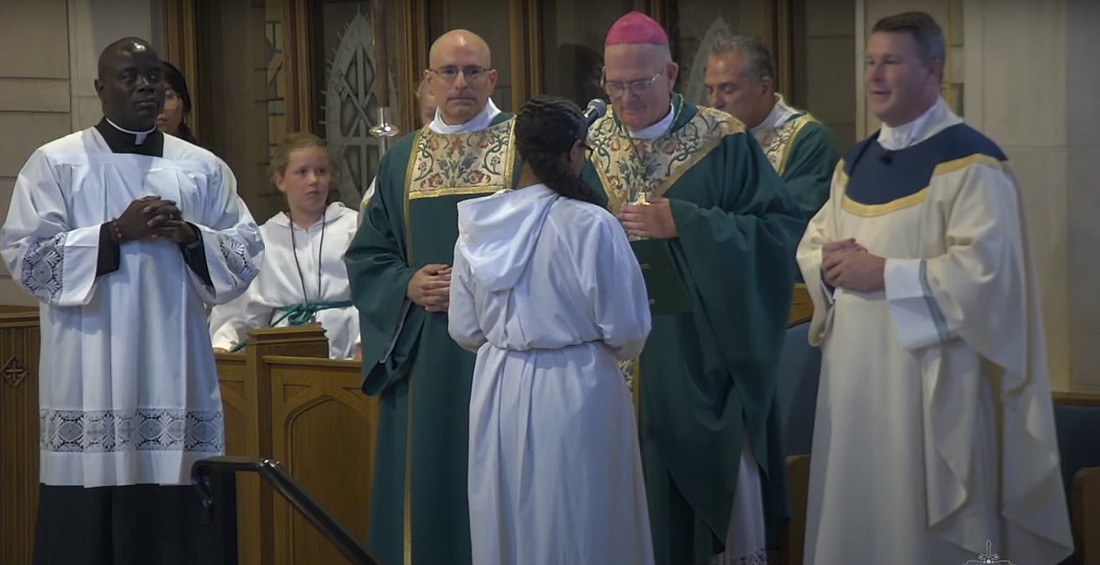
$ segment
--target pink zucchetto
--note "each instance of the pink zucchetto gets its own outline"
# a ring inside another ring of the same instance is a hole
[[[605,46],[621,44],[637,44],[668,45],[669,41],[665,30],[654,20],[648,16],[638,11],[632,11],[618,19],[610,28],[605,41]]]

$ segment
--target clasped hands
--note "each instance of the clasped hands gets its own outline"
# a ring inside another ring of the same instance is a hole
[[[824,282],[832,287],[861,292],[871,292],[885,290],[884,277],[885,258],[871,254],[853,238],[849,239],[827,243],[821,249],[822,257],[821,272]]]
[[[197,240],[199,235],[194,227],[182,219],[182,213],[174,201],[162,199],[158,196],[148,196],[131,202],[123,213],[111,223],[117,243],[147,239],[164,239],[179,244],[190,244]]]
[[[447,312],[449,305],[449,296],[452,268],[444,264],[428,264],[417,271],[407,285],[407,297],[414,303],[422,307],[428,312]]]

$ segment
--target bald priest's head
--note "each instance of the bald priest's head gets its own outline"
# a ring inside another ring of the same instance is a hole
[[[429,67],[424,73],[427,89],[436,102],[443,121],[449,125],[459,125],[467,122],[476,116],[484,109],[495,89],[498,78],[497,71],[492,68],[490,49],[487,43],[479,36],[467,30],[458,29],[447,32],[438,38],[431,47],[429,55]]]

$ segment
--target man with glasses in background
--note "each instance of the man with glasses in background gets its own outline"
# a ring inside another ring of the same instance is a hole
[[[657,564],[765,562],[765,514],[779,518],[785,511],[785,468],[776,428],[778,421],[773,374],[776,367],[790,307],[794,272],[790,257],[801,233],[800,213],[771,165],[744,126],[725,112],[694,106],[672,91],[679,67],[672,60],[667,35],[653,19],[634,11],[612,25],[605,42],[604,86],[613,110],[593,124],[588,137],[594,151],[583,175],[606,194],[611,211],[621,220],[645,269],[653,312],[653,331],[640,358],[630,369],[640,413],[640,438]]]
[[[447,316],[453,252],[458,233],[456,205],[462,200],[513,187],[519,172],[512,134],[512,114],[501,112],[490,98],[498,80],[491,66],[490,48],[482,38],[466,30],[453,30],[439,37],[430,49],[430,67],[424,74],[427,87],[439,108],[429,125],[400,139],[384,156],[377,179],[377,189],[367,205],[360,227],[345,256],[354,302],[360,313],[363,354],[363,391],[379,398],[379,417],[368,543],[370,551],[383,563],[470,564],[471,550],[467,493],[467,467],[469,402],[475,355],[460,348],[449,336]]]

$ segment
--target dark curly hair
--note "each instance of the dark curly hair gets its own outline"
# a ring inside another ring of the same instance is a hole
[[[520,156],[542,182],[562,196],[594,204],[601,205],[596,190],[573,172],[562,157],[570,151],[576,142],[584,140],[587,136],[587,125],[579,107],[565,98],[542,95],[530,99],[518,112],[514,129],[516,145]]]

